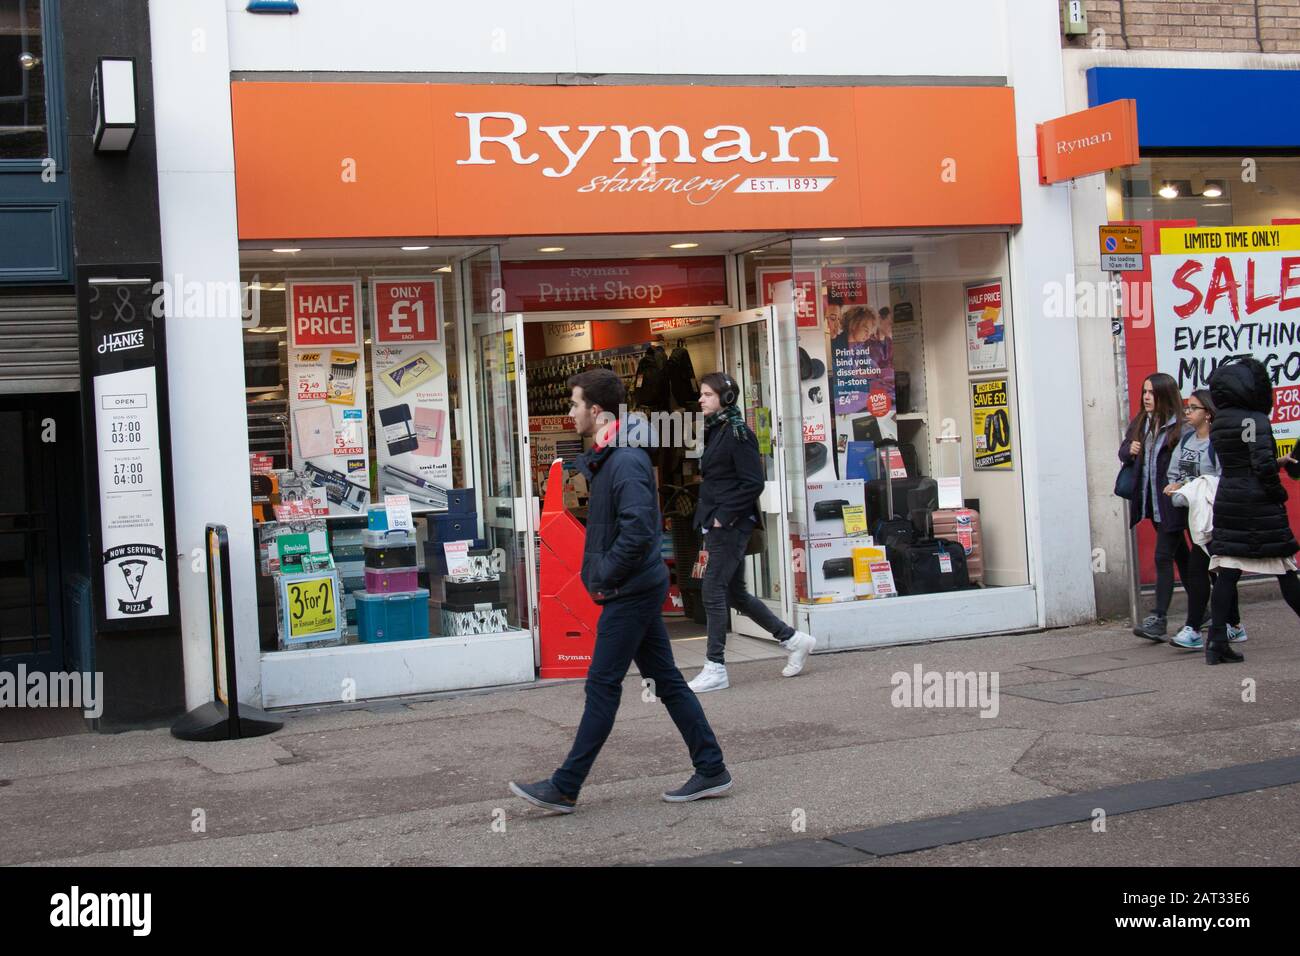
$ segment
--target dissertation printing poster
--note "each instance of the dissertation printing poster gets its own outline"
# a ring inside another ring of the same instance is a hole
[[[363,515],[370,500],[365,360],[361,331],[360,284],[358,280],[291,280],[286,285],[289,332],[289,402],[293,431],[293,469],[308,472],[325,491],[328,515]]]
[[[893,320],[889,305],[888,265],[884,263],[827,265],[821,269],[822,305],[828,349],[839,474],[845,474],[847,463],[847,444],[851,440],[897,439]]]
[[[373,389],[377,430],[376,443],[380,485],[385,493],[409,494],[416,512],[444,507],[440,496],[431,496],[428,489],[407,481],[387,470],[388,465],[445,490],[453,485],[446,347],[442,334],[441,289],[439,277],[386,278],[371,278]]]

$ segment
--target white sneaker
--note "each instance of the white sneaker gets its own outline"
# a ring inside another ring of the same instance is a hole
[[[1238,643],[1245,642],[1247,638],[1246,630],[1243,625],[1236,626],[1229,624],[1227,627],[1227,638],[1230,643]]]
[[[695,694],[729,688],[729,681],[725,665],[710,661],[706,661],[703,669],[688,685]]]
[[[783,647],[790,651],[788,662],[782,672],[784,677],[793,677],[800,673],[803,669],[808,656],[816,646],[816,639],[811,635],[797,630],[792,636],[782,643]]]

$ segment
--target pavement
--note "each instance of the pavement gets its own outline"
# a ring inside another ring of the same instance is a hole
[[[813,656],[804,675],[781,678],[782,658],[753,654],[728,664],[732,688],[700,697],[737,783],[729,796],[686,805],[662,803],[660,792],[682,784],[691,770],[684,746],[660,703],[644,701],[638,678],[628,677],[619,719],[572,816],[549,816],[509,795],[506,782],[546,777],[566,754],[582,710],[582,682],[562,682],[421,700],[386,701],[284,713],[285,729],[267,737],[214,743],[179,742],[163,730],[78,735],[0,743],[1,865],[645,865],[695,860],[717,864],[800,862],[801,847],[822,851],[827,865],[1296,865],[1300,860],[1300,774],[1285,775],[1300,766],[1300,625],[1285,603],[1242,597],[1249,634],[1244,664],[1206,667],[1202,656],[1136,638],[1118,623]],[[1164,805],[1111,814],[1102,832],[1090,820],[969,840],[949,826],[952,844],[875,856],[835,844],[836,837],[959,815],[1016,821],[1019,806],[1057,805],[1052,799],[1118,793],[1147,780],[1174,794]],[[996,717],[970,706],[900,706],[896,673],[910,677],[918,663],[923,672],[981,672],[998,680]],[[1179,775],[1238,781],[1208,800],[1191,785],[1160,786]],[[1275,776],[1258,786],[1241,767],[1263,762]]]

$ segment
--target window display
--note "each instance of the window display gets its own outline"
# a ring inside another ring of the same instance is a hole
[[[519,560],[510,540],[484,527],[475,487],[477,449],[463,440],[471,421],[483,414],[484,402],[471,407],[456,324],[460,312],[455,251],[425,256],[421,269],[410,266],[414,257],[388,258],[376,250],[329,249],[295,255],[294,270],[283,269],[283,256],[267,250],[244,250],[245,279],[255,300],[245,323],[250,465],[258,546],[258,596],[263,650],[292,650],[517,631],[521,615]],[[512,410],[508,393],[494,410]],[[474,328],[487,337],[491,319]]]
[[[785,477],[797,601],[816,604],[916,596],[973,588],[1023,585],[1029,583],[1022,478],[1017,469],[1013,322],[1006,294],[1006,240],[997,234],[930,237],[834,237],[799,240],[746,254],[742,263],[746,303],[770,305],[795,320],[792,341],[776,344],[786,366],[781,384],[787,422]]]

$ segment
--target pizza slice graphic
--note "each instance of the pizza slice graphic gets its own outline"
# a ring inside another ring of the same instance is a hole
[[[146,565],[145,560],[133,559],[120,562],[119,567],[124,576],[133,598],[138,598],[140,586]]]

